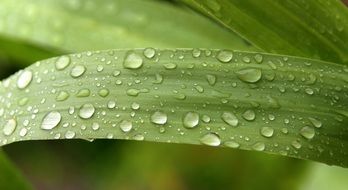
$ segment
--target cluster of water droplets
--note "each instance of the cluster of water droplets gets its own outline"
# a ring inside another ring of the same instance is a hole
[[[143,50],[92,52],[65,56],[37,63],[1,83],[0,114],[3,136],[0,140],[4,144],[17,140],[54,138],[59,139],[83,138],[89,140],[95,138],[112,138],[174,142],[199,143],[212,146],[223,146],[261,151],[278,152],[285,155],[297,155],[303,148],[317,151],[319,156],[330,142],[330,137],[324,142],[317,140],[316,136],[329,134],[324,127],[327,123],[341,131],[340,135],[347,134],[347,130],[342,127],[348,116],[345,105],[347,97],[348,82],[347,77],[348,69],[337,66],[326,73],[318,66],[312,63],[289,60],[287,57],[273,57],[260,54],[200,49],[170,51],[147,48]],[[325,153],[333,155],[333,151],[326,150]],[[327,88],[326,80],[333,86]],[[287,72],[286,68],[290,68],[295,72]],[[336,76],[330,73],[341,73]],[[312,145],[312,140],[318,144]],[[320,114],[313,114],[316,110]],[[337,82],[331,83],[334,78]],[[330,113],[333,117],[324,114]],[[308,112],[302,110],[313,110]]]

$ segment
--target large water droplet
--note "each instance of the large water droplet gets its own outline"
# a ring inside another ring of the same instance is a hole
[[[18,78],[17,82],[17,86],[19,89],[23,89],[27,87],[30,83],[32,80],[33,75],[31,71],[27,70],[25,70],[21,72]]]
[[[245,120],[250,121],[254,120],[256,116],[254,111],[252,110],[247,110],[242,114],[244,115],[242,115]]]
[[[3,133],[7,136],[11,135],[15,130],[17,125],[17,121],[15,119],[11,119],[9,120],[8,120],[4,126],[3,131]]]
[[[222,117],[221,115],[222,120],[228,124],[229,125],[234,127],[237,126],[239,121],[238,120],[238,119],[234,113],[230,112],[223,112]]]
[[[300,131],[300,134],[305,138],[309,140],[313,138],[315,136],[315,132],[314,128],[307,126],[303,127]]]
[[[221,142],[220,138],[217,134],[213,133],[207,133],[209,134],[204,134],[206,135],[202,136],[200,140],[202,144],[208,145],[211,146],[219,146]]]
[[[80,108],[79,112],[79,116],[84,119],[88,119],[92,117],[95,111],[95,109],[93,105],[91,104],[85,104]]]
[[[66,68],[70,63],[70,57],[66,56],[62,56],[58,58],[55,63],[55,66],[57,70],[62,70]]]
[[[233,57],[233,53],[231,51],[225,50],[220,51],[217,55],[217,58],[220,62],[225,63],[227,63],[231,61]]]
[[[122,131],[125,132],[129,132],[132,128],[132,122],[128,120],[122,120],[119,126]]]
[[[242,69],[238,71],[234,72],[238,75],[237,76],[241,81],[249,83],[254,83],[258,82],[261,78],[262,77],[262,73],[261,69],[252,68],[248,68],[246,69]]]
[[[53,112],[50,112],[44,116],[41,126],[41,129],[48,130],[50,130],[56,127],[60,123],[61,119],[61,115],[60,113],[56,111],[51,111]]]
[[[86,70],[86,67],[81,65],[78,65],[74,66],[71,70],[70,74],[72,77],[77,78],[83,75]]]
[[[183,119],[183,123],[186,128],[195,128],[199,123],[199,114],[195,112],[189,112],[187,113],[186,113]]]
[[[142,57],[137,54],[133,52],[129,53],[125,58],[124,63],[123,61],[123,66],[128,69],[136,69],[140,68],[143,64],[143,60]]]
[[[162,125],[166,123],[167,121],[167,114],[164,113],[159,111],[154,112],[151,116],[151,122],[152,122],[156,124]]]
[[[272,137],[274,133],[274,129],[270,127],[262,127],[260,131],[261,135],[265,137]]]

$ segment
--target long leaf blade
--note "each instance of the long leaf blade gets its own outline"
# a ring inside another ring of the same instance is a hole
[[[18,141],[46,139],[94,139],[99,138],[145,140],[149,141],[224,146],[250,150],[255,150],[312,160],[347,167],[348,163],[347,157],[348,89],[347,67],[341,65],[302,58],[224,50],[176,49],[161,50],[149,48],[143,49],[88,52],[55,58],[39,62],[3,81],[0,88],[0,124],[2,130],[0,137],[2,145]]]
[[[304,1],[300,0],[267,0],[263,1],[249,0],[240,1],[238,0],[209,0],[205,1],[195,0],[182,0],[183,2],[205,14],[232,30],[238,33],[250,42],[254,44],[267,52],[301,56],[314,58],[341,63],[348,64],[348,9],[338,0],[326,0],[322,1],[312,0],[308,0]]]

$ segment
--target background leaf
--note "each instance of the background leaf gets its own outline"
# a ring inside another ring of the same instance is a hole
[[[1,135],[2,145],[16,141],[42,139],[79,138],[85,139],[106,138],[129,139],[217,146],[221,145],[229,147],[261,151],[317,161],[346,167],[347,105],[347,68],[342,65],[298,58],[255,53],[233,52],[226,50],[183,50],[179,49],[167,50],[157,50],[149,48],[134,50],[113,50],[98,52],[89,52],[56,58],[37,63],[23,71],[19,72],[3,82],[0,89],[1,115],[0,125],[4,127]]]
[[[337,0],[324,0],[320,1],[314,0],[265,0],[261,1],[251,0],[246,0],[242,1],[236,0],[181,0],[188,5],[207,15],[217,21],[231,30],[236,32],[253,44],[267,52],[301,56],[314,58],[341,63],[348,63],[348,26],[348,11],[341,1]]]

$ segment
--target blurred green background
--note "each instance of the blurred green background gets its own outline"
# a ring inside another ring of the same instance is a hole
[[[89,190],[96,189],[110,190],[115,189],[129,190],[142,189],[156,190],[221,189],[228,189],[249,190],[253,189],[308,190],[348,190],[348,169],[333,167],[307,161],[249,151],[235,150],[223,148],[215,148],[202,146],[167,144],[113,140],[96,140],[92,142],[80,140],[60,140],[58,141],[36,141],[15,143],[4,147],[3,150],[12,163],[8,163],[5,157],[0,157],[0,172],[8,170],[7,165],[15,165],[28,180],[34,189],[85,189]],[[24,67],[27,63],[57,55],[59,52],[0,36],[0,77],[3,79]],[[16,176],[5,175],[0,178],[0,183],[10,183]],[[12,189],[22,189],[21,183]]]

